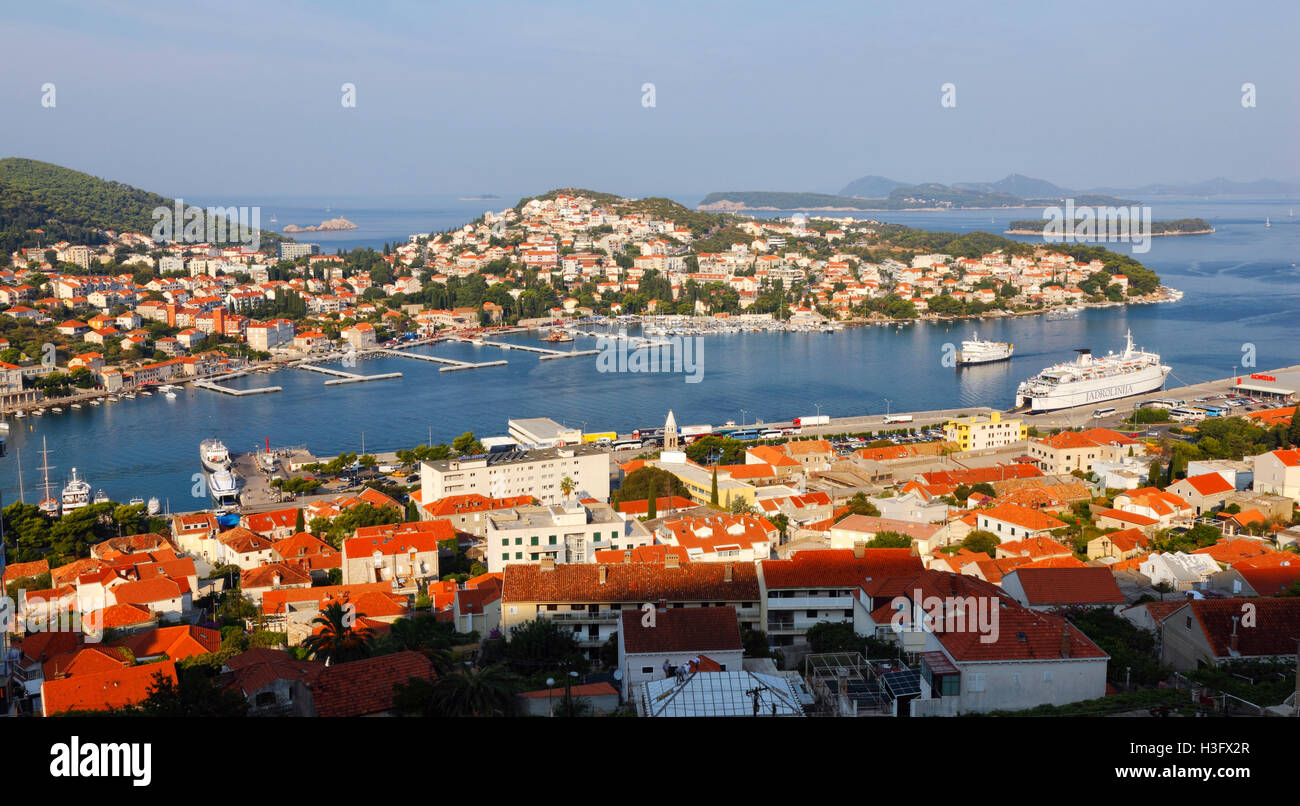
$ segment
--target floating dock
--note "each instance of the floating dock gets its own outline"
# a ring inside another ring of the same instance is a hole
[[[483,340],[478,341],[484,346],[490,346],[510,350],[521,350],[540,354],[542,360],[583,356],[599,354],[600,350],[564,351],[555,350],[529,345],[513,344]],[[474,343],[473,341],[462,337],[457,340],[467,343]]]
[[[196,387],[235,396],[245,396],[283,391],[281,386],[275,386],[244,389],[240,390],[222,386],[212,382],[204,380],[196,380],[191,383]]]
[[[298,364],[298,368],[329,375],[339,376],[335,380],[327,381],[325,385],[330,385],[396,378],[402,377],[402,373],[396,372],[371,375],[363,375],[330,368],[320,367],[310,363]]]
[[[415,359],[447,365],[440,368],[440,372],[463,370],[505,365],[509,362],[502,360],[474,363],[436,356],[405,352],[393,349],[384,348],[377,351],[386,354]]]

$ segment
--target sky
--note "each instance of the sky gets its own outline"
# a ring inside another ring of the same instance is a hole
[[[1300,49],[1300,2],[905,3],[597,2],[226,2],[214,4],[45,0],[6,8],[0,18],[0,154],[48,161],[171,196],[203,197],[237,205],[246,198],[409,200],[490,192],[508,199],[557,187],[584,187],[632,196],[697,197],[713,191],[762,190],[835,192],[857,177],[873,174],[909,182],[993,181],[1015,171],[1077,189],[1213,178],[1300,180]],[[945,83],[955,84],[955,107],[941,104]],[[1255,85],[1255,107],[1241,105],[1246,82]],[[344,107],[344,83],[355,86],[355,106]],[[654,105],[646,106],[645,84],[654,84]]]

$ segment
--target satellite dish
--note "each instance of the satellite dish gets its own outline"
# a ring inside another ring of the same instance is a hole
[[[616,681],[622,681],[624,675],[622,669],[616,669],[612,675]]]

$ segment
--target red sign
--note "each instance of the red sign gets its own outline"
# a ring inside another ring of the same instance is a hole
[[[1250,376],[1252,379],[1268,381],[1276,381],[1275,376],[1263,374],[1251,374]]]

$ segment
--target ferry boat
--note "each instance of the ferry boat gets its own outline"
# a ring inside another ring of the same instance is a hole
[[[145,499],[138,497],[132,497],[127,504],[130,506],[141,506],[145,505]]]
[[[1094,357],[1089,349],[1080,349],[1076,362],[1062,363],[1046,368],[1036,376],[1021,383],[1017,389],[1016,408],[1027,407],[1032,414],[1097,403],[1149,392],[1161,388],[1171,368],[1161,364],[1160,355],[1134,348],[1130,330],[1126,336],[1126,346],[1122,353],[1109,352],[1104,357]]]
[[[237,507],[239,502],[238,497],[238,483],[237,478],[230,470],[224,470],[210,474],[208,481],[209,492],[212,503],[218,511],[228,511]]]
[[[1014,345],[1010,343],[987,341],[979,340],[977,332],[973,332],[970,340],[963,341],[961,349],[957,354],[957,365],[961,366],[981,364],[995,362],[1010,359],[1014,350]]]
[[[229,469],[231,462],[228,450],[219,439],[209,439],[200,442],[200,456],[202,464],[205,470],[214,473]]]
[[[157,497],[151,497],[147,503],[146,510],[149,515],[157,515],[161,510],[161,505]]]
[[[75,510],[91,504],[91,486],[83,479],[78,479],[76,468],[71,468],[72,479],[64,488],[61,496],[62,502],[61,513],[66,515]]]

